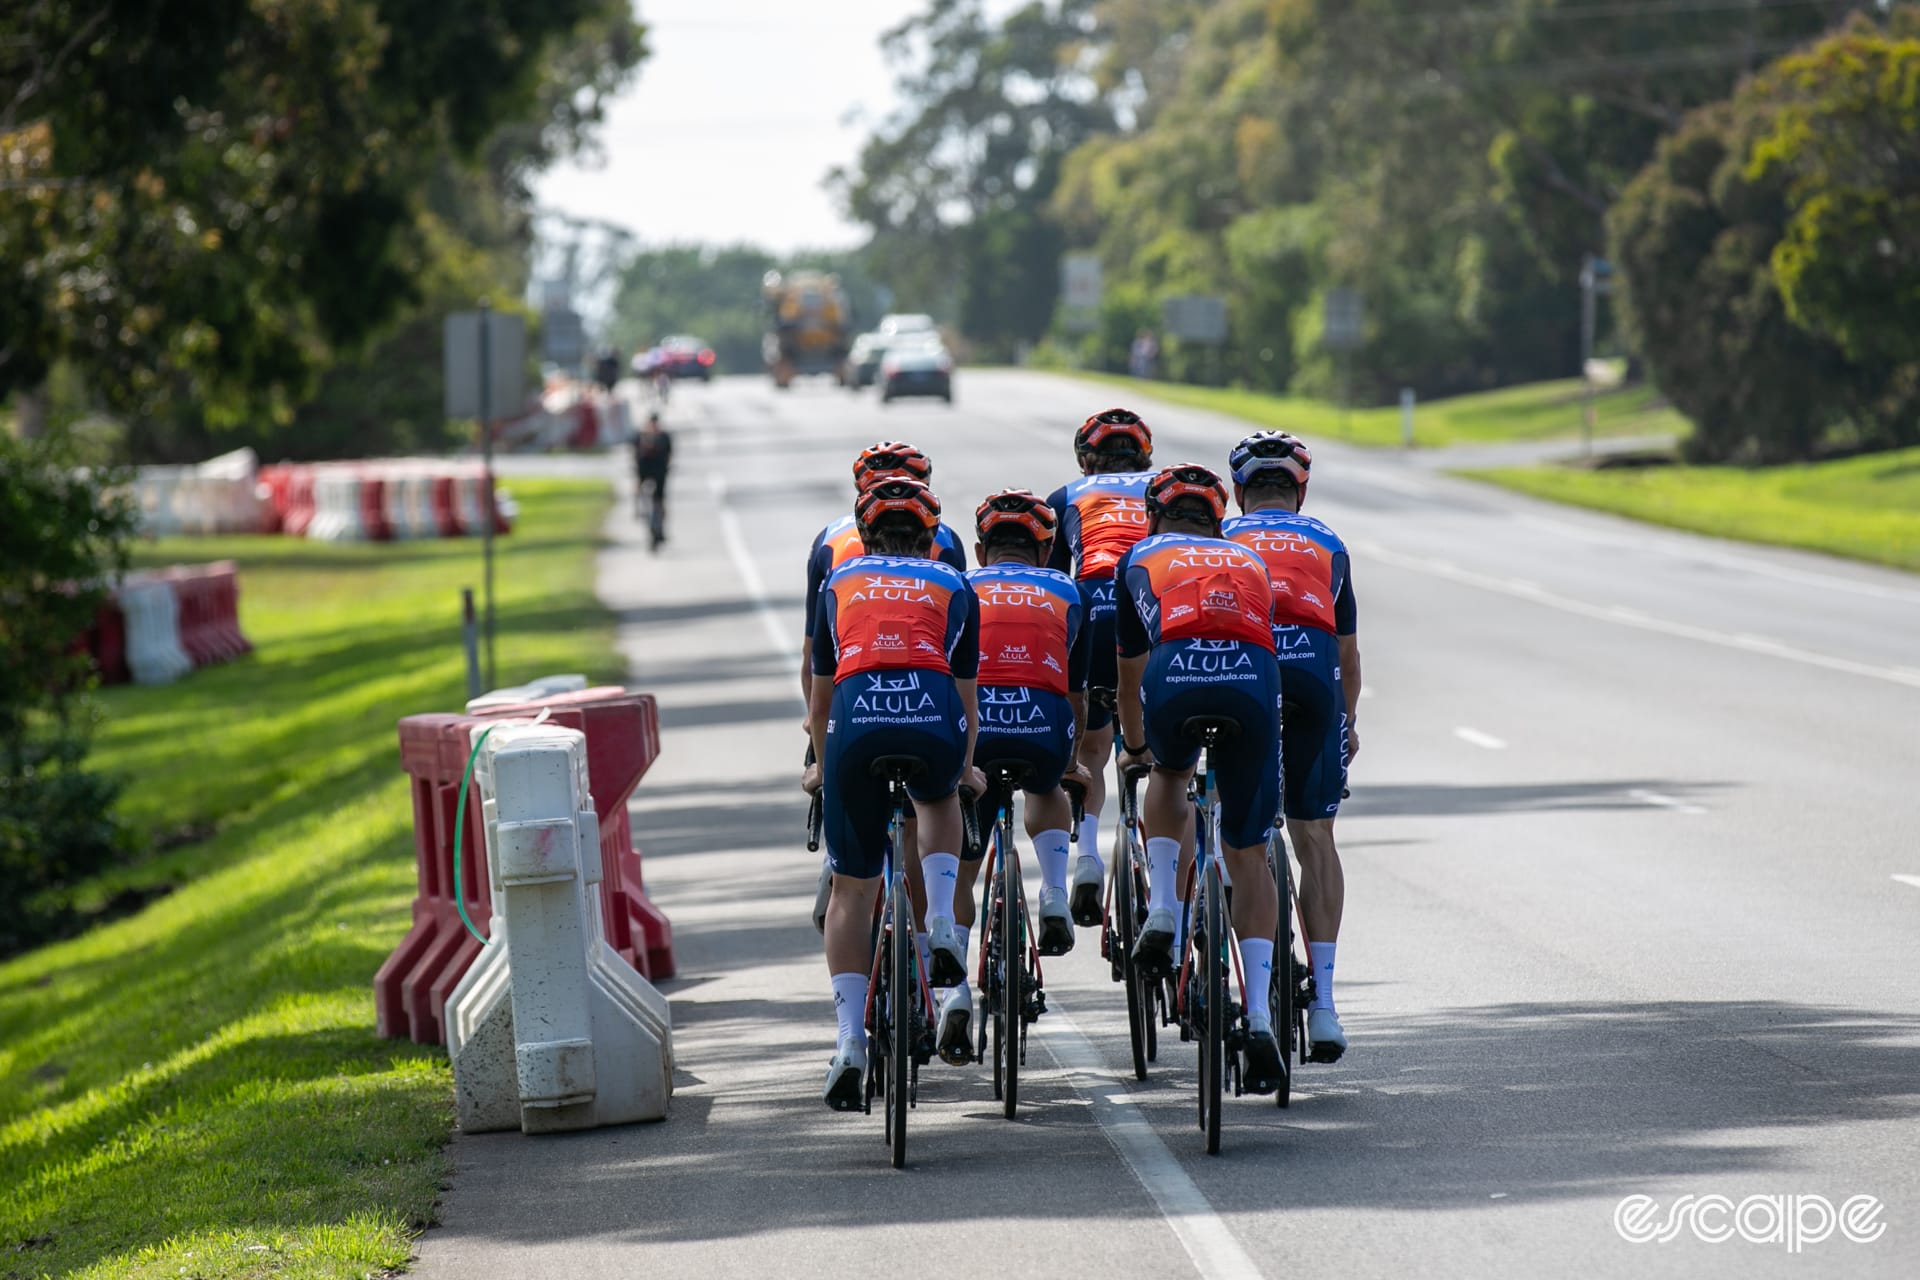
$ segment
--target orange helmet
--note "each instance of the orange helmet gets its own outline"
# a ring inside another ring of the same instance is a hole
[[[1048,542],[1055,536],[1057,517],[1051,505],[1027,489],[1006,489],[990,495],[975,510],[975,522],[978,535],[984,541],[995,528],[1011,526],[1023,529],[1032,535],[1036,542]]]
[[[1183,499],[1200,499],[1206,503],[1216,524],[1224,518],[1227,506],[1227,493],[1221,478],[1211,470],[1199,464],[1188,463],[1167,467],[1158,472],[1148,484],[1145,493],[1145,503],[1150,516],[1162,514]]]
[[[894,476],[903,476],[923,482],[929,480],[932,468],[931,461],[919,450],[910,444],[894,441],[881,441],[861,452],[856,459],[852,468],[857,490],[863,490],[879,479]]]
[[[928,532],[935,530],[940,524],[941,505],[938,499],[924,483],[911,477],[894,476],[880,479],[867,487],[856,500],[854,512],[857,526],[864,541],[877,520],[891,513],[901,512],[912,514]]]
[[[1089,416],[1076,433],[1074,444],[1077,457],[1100,451],[1136,451],[1144,457],[1151,457],[1152,441],[1150,428],[1135,412],[1123,408],[1114,408]],[[1131,442],[1131,450],[1125,447],[1127,441]]]

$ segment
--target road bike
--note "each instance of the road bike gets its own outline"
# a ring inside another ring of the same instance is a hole
[[[1147,869],[1139,816],[1139,785],[1151,770],[1144,767],[1123,769],[1118,840],[1110,870],[1102,948],[1109,961],[1111,979],[1123,984],[1127,1000],[1131,1058],[1135,1079],[1146,1080],[1148,1064],[1157,1059],[1158,1029],[1166,1017],[1165,982],[1135,964],[1134,949],[1147,915]]]
[[[977,978],[984,1006],[977,1039],[977,1059],[986,1059],[991,1035],[994,1097],[1002,1102],[1006,1119],[1016,1118],[1020,1069],[1025,1065],[1028,1027],[1047,1010],[1039,955],[1025,900],[1020,858],[1014,832],[1013,795],[1031,775],[1031,767],[1023,761],[1003,760],[984,763],[994,817],[982,894],[983,937]]]
[[[899,851],[905,847],[909,780],[926,771],[918,757],[887,755],[872,761],[871,772],[887,781],[891,811],[883,876],[884,892],[876,905],[874,954],[865,1019],[870,1044],[865,1102],[868,1113],[875,1095],[883,1099],[892,1167],[903,1168],[906,1159],[908,1113],[916,1104],[919,1068],[932,1060],[934,1015],[930,992],[915,939],[907,871]]]

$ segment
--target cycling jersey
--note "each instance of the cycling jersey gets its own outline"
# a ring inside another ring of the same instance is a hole
[[[1338,635],[1353,635],[1357,627],[1357,613],[1351,580],[1350,557],[1341,539],[1324,523],[1312,517],[1274,509],[1231,518],[1224,522],[1223,537],[1255,552],[1265,563],[1273,593],[1275,626],[1296,625]]]
[[[1281,803],[1280,692],[1271,630],[1272,598],[1264,565],[1252,552],[1222,539],[1167,533],[1139,542],[1118,565],[1116,635],[1121,657],[1148,655],[1141,688],[1147,747],[1159,766],[1187,769],[1196,763],[1201,745],[1185,733],[1186,723],[1197,716],[1234,720],[1240,731],[1216,744],[1212,761],[1217,775],[1222,839],[1231,848],[1255,847],[1266,842]]]
[[[855,516],[848,514],[832,522],[818,533],[809,548],[804,606],[804,635],[811,639],[816,633],[819,601],[821,587],[834,570],[850,558],[864,554],[864,547],[859,535]],[[951,527],[942,522],[935,531],[934,558],[965,574],[968,566],[963,545]]]
[[[924,767],[908,784],[909,795],[924,802],[951,796],[964,769],[968,721],[955,680],[975,678],[978,667],[979,618],[974,593],[963,575],[943,563],[919,558],[859,555],[835,568],[821,591],[821,634],[811,649],[814,676],[835,680],[823,754],[823,832],[835,872],[866,879],[882,872],[890,812],[886,780],[874,776],[869,766],[882,755],[916,757]]]
[[[1030,687],[1060,695],[1085,689],[1091,633],[1085,622],[1091,609],[1085,588],[1060,571],[1046,568],[1004,563],[973,570],[966,576],[975,593],[980,615],[980,679],[981,685]]]
[[[1112,690],[1117,682],[1114,637],[1114,570],[1121,556],[1146,534],[1148,525],[1144,497],[1146,485],[1156,472],[1142,471],[1083,476],[1056,490],[1048,500],[1056,514],[1058,531],[1050,554],[1049,567],[1073,574],[1086,590],[1088,601],[1089,654],[1088,687]],[[1097,702],[1089,706],[1088,730],[1104,730],[1112,721],[1112,710]]]
[[[813,674],[842,680],[855,673],[880,670],[933,670],[962,679],[974,679],[978,664],[979,615],[974,593],[963,574],[940,562],[913,557],[859,555],[843,562],[830,576],[821,592],[821,623],[825,642],[812,645]]]
[[[1089,606],[1083,586],[1058,570],[1015,564],[996,564],[968,573],[980,608],[979,726],[974,761],[983,766],[999,761],[1017,761],[1029,769],[1023,785],[1031,792],[1051,792],[1068,768],[1077,725],[1066,694],[1085,689],[1091,629],[1086,624]],[[983,827],[994,821],[992,797],[981,797]]]

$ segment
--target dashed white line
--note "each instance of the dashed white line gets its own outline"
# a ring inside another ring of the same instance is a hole
[[[1706,808],[1660,793],[1644,789],[1635,789],[1628,792],[1630,798],[1645,804],[1668,809],[1685,814],[1697,815],[1709,812]]]
[[[1891,876],[1893,880],[1915,888],[1920,888],[1920,875],[1916,875],[1900,874],[1896,873]]]
[[[1455,727],[1454,735],[1467,743],[1488,750],[1503,750],[1508,745],[1504,740],[1468,726]]]
[[[1078,1092],[1087,1099],[1103,1133],[1159,1209],[1202,1277],[1234,1279],[1260,1276],[1260,1271],[1141,1111],[1133,1092],[1115,1079],[1114,1072],[1065,1010],[1050,998],[1039,1038]]]
[[[1742,651],[1784,659],[1805,665],[1864,676],[1920,690],[1920,669],[1874,664],[1811,651],[1750,634],[1734,634],[1649,616],[1616,606],[1602,606],[1562,596],[1540,588],[1520,585],[1517,581],[1474,572],[1445,561],[1396,551],[1377,543],[1349,539],[1349,549],[1385,563],[1531,601],[1572,614]]]

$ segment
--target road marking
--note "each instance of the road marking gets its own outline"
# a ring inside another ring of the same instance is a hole
[[[1259,1277],[1261,1272],[1154,1129],[1129,1087],[1115,1079],[1112,1069],[1066,1011],[1050,999],[1047,1020],[1039,1024],[1041,1042],[1081,1095],[1087,1099],[1105,1136],[1153,1200],[1203,1278]]]
[[[798,674],[799,658],[796,649],[771,602],[771,597],[747,547],[738,518],[728,502],[724,477],[716,472],[709,472],[708,483],[716,503],[723,539],[736,568],[753,601],[774,653],[789,673]]]
[[[1454,730],[1455,736],[1468,743],[1488,750],[1504,750],[1508,744],[1502,739],[1467,726],[1460,726]]]
[[[1733,634],[1644,615],[1615,606],[1599,606],[1539,589],[1520,589],[1510,580],[1467,570],[1446,561],[1403,553],[1372,542],[1348,540],[1348,547],[1381,562],[1538,603],[1571,614],[1741,651],[1774,657],[1824,669],[1873,678],[1920,690],[1920,670],[1874,664],[1806,650],[1757,636]]]
[[[1664,794],[1644,789],[1635,789],[1628,792],[1631,798],[1648,805],[1670,809],[1685,814],[1699,815],[1709,811],[1703,807],[1692,804]]]
[[[1891,875],[1892,880],[1920,889],[1920,875],[1896,874]]]

